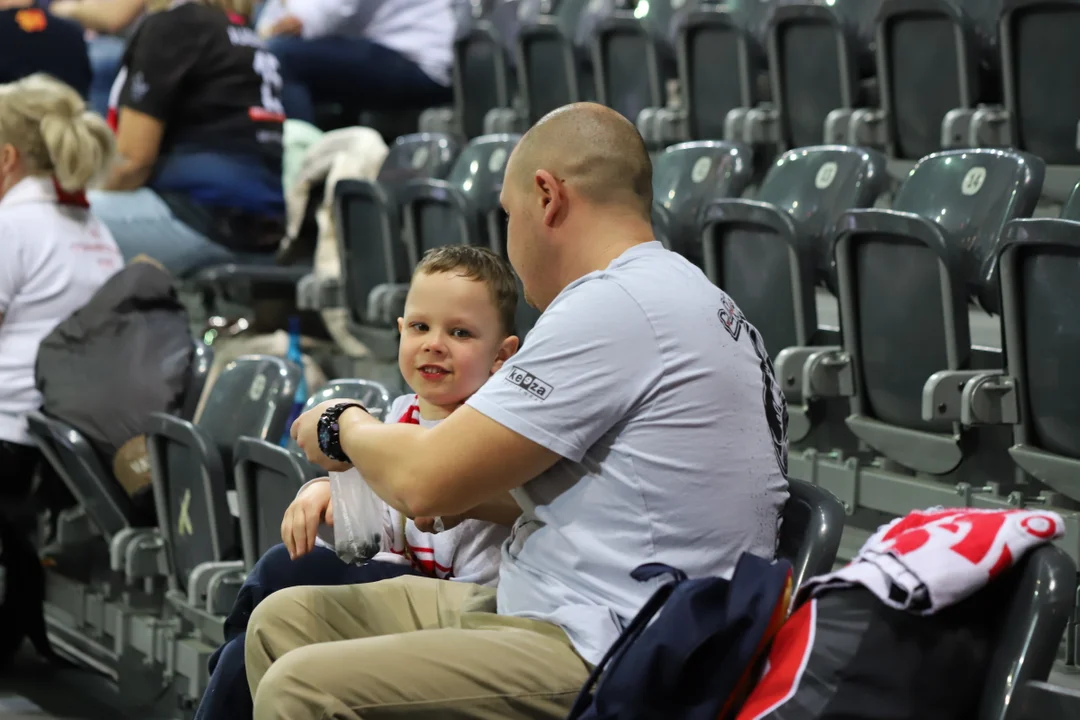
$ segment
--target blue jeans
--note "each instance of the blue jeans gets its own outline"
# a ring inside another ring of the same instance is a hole
[[[290,559],[284,545],[279,544],[268,551],[256,564],[242,586],[233,609],[225,621],[225,643],[211,657],[209,663],[210,679],[194,720],[250,720],[253,716],[253,704],[247,680],[244,658],[244,641],[247,624],[255,607],[271,593],[289,587],[309,585],[339,585],[360,584],[417,573],[410,566],[379,562],[370,562],[359,566],[345,563],[330,549],[316,546],[312,552],[294,561]]]
[[[424,108],[448,102],[452,96],[451,89],[434,81],[416,64],[397,52],[363,38],[326,37],[310,40],[288,36],[278,36],[268,41],[268,48],[280,61],[283,80],[282,99],[288,117],[314,123],[314,103],[336,102],[358,111],[392,109],[403,107]]]
[[[89,104],[91,109],[104,117],[107,113],[111,90],[122,64],[126,43],[124,39],[114,36],[98,36],[88,42],[87,46],[92,76],[89,94]]]

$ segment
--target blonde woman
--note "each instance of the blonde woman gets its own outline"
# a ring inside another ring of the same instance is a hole
[[[283,111],[279,95],[281,84],[277,60],[263,48],[263,42],[246,24],[244,13],[250,11],[250,0],[178,1],[146,16],[129,42],[110,108],[110,122],[115,121],[119,159],[104,186],[105,192],[91,193],[94,208],[113,234],[126,258],[144,253],[160,261],[174,276],[183,277],[207,265],[236,260],[271,259],[283,233],[284,202],[281,183]]]
[[[34,75],[0,87],[0,480],[0,496],[25,496],[40,457],[26,431],[25,414],[40,407],[40,396],[35,387],[34,367],[39,343],[56,325],[83,306],[112,274],[122,267],[123,259],[109,231],[90,211],[84,190],[89,182],[107,169],[113,154],[113,136],[99,115],[88,112],[82,99],[73,89],[45,75]]]

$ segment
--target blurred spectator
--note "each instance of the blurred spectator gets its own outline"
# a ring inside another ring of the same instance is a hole
[[[33,6],[31,0],[0,0],[0,83],[11,82],[38,72],[45,73],[64,81],[86,98],[91,86],[91,69],[82,30],[74,23],[54,17],[42,8]]]
[[[270,38],[268,48],[280,59],[286,83],[283,98],[288,117],[314,122],[314,103],[337,103],[352,111],[407,107],[422,108],[445,103],[451,99],[450,74],[456,22],[451,0],[291,0],[268,0],[257,23],[260,34]]]
[[[121,67],[127,35],[129,35],[133,25],[146,9],[147,0],[52,0],[48,10],[54,15],[72,20],[93,33],[88,42],[90,64],[93,76],[89,99],[92,108],[103,115],[107,112],[110,89]]]
[[[39,343],[56,325],[87,303],[102,284],[122,266],[122,258],[108,230],[91,213],[83,190],[91,179],[104,171],[112,156],[114,138],[101,118],[88,110],[74,89],[40,73],[0,87],[0,464],[4,479],[0,494],[23,498],[28,492],[41,457],[27,433],[24,415],[40,407],[41,399],[35,387],[34,369]]]
[[[174,276],[182,277],[204,266],[231,261],[270,261],[283,235],[282,152],[283,109],[280,98],[281,79],[276,58],[263,47],[263,41],[244,22],[251,9],[251,0],[207,0],[172,4],[168,9],[147,15],[131,38],[115,88],[109,122],[116,122],[119,159],[103,190],[90,194],[97,213],[110,228],[126,258],[145,253],[162,263]]]

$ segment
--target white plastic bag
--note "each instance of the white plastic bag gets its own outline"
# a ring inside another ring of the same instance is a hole
[[[362,563],[371,559],[379,552],[388,549],[384,531],[385,504],[373,491],[355,468],[339,473],[329,472],[333,513],[334,549],[342,560],[349,563]]]

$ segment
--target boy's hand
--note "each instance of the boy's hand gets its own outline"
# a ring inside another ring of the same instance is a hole
[[[442,516],[441,518],[425,517],[417,517],[412,520],[419,531],[427,533],[435,533],[449,530],[458,525],[466,519],[466,515],[455,515],[453,516]],[[436,522],[441,520],[441,527],[437,527]]]
[[[328,478],[323,478],[312,483],[301,491],[285,512],[281,527],[281,535],[291,559],[295,559],[311,551],[315,544],[317,530],[319,525],[329,513],[332,519],[330,482]]]

